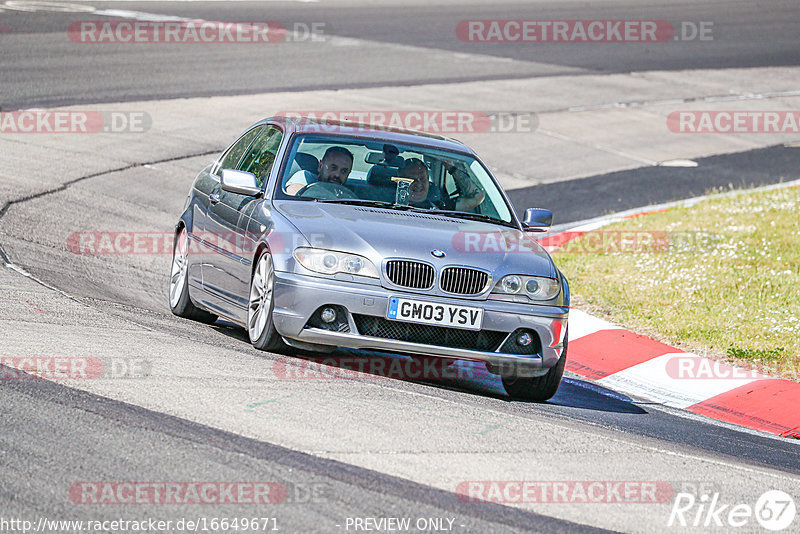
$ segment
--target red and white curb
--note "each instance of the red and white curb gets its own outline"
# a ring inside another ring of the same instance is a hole
[[[762,375],[677,349],[643,335],[639,335],[573,308],[570,313],[570,337],[567,369],[611,389],[726,422],[787,437],[800,438],[800,383]]]
[[[570,333],[568,370],[611,389],[729,423],[786,437],[800,438],[800,383],[764,375],[680,350],[643,335],[637,334],[579,310],[573,308],[570,312]],[[551,252],[584,233],[623,219],[696,203],[706,197],[699,198],[640,209],[588,221],[567,231],[544,237],[538,242]],[[799,181],[756,189],[760,191],[776,188],[800,186]]]

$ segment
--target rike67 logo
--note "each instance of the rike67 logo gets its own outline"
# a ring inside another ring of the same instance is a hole
[[[781,531],[787,529],[794,521],[796,513],[796,506],[792,496],[780,490],[769,490],[760,496],[753,506],[747,503],[724,503],[720,497],[720,493],[704,494],[699,497],[692,493],[677,493],[667,524],[669,527],[714,528],[736,529],[750,525],[754,518],[762,528],[771,531]]]

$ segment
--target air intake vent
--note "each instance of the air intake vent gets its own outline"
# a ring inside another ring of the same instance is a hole
[[[386,265],[386,273],[389,280],[397,286],[414,289],[429,289],[433,287],[435,275],[434,268],[427,264],[420,262],[405,260],[389,260]]]
[[[483,292],[486,288],[489,278],[486,272],[468,268],[456,267],[448,267],[443,270],[441,277],[440,285],[442,290],[449,293],[461,295],[475,295]]]
[[[384,318],[365,315],[353,314],[354,321],[360,335],[404,341],[414,343],[456,348],[486,352],[495,352],[507,334],[502,332],[485,330],[473,331],[455,328],[416,324],[389,320]]]

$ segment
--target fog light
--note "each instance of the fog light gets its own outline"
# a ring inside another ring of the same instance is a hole
[[[525,347],[529,346],[532,342],[532,336],[527,332],[522,332],[517,336],[516,343],[521,346]]]
[[[327,307],[322,310],[320,317],[324,323],[330,323],[336,320],[336,313],[334,309],[329,307]]]

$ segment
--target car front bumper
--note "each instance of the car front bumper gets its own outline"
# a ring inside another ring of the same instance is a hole
[[[533,377],[542,374],[557,363],[562,353],[568,315],[568,307],[541,306],[494,300],[474,301],[386,289],[380,286],[276,271],[274,275],[274,304],[273,319],[276,329],[284,338],[314,345],[323,345],[359,349],[369,349],[486,362],[499,371],[521,375],[527,372]],[[484,308],[482,329],[510,334],[521,327],[538,333],[542,351],[532,354],[513,354],[496,351],[490,352],[411,342],[359,334],[352,318],[352,313],[386,319],[389,297],[404,297],[436,303],[445,303]],[[335,305],[343,307],[349,312],[350,332],[341,332],[308,326],[309,319],[322,305]]]

